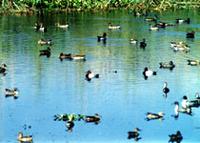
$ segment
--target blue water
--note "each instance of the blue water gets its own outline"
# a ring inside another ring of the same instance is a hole
[[[158,31],[148,31],[149,23],[145,22],[143,18],[135,18],[132,14],[127,11],[113,11],[109,12],[89,13],[73,13],[54,15],[47,15],[43,20],[48,27],[48,33],[35,32],[33,28],[34,24],[37,20],[37,16],[2,16],[0,19],[0,63],[7,63],[8,69],[6,76],[0,76],[0,143],[12,142],[11,143],[17,142],[17,135],[20,130],[26,135],[33,135],[33,139],[35,143],[53,142],[60,143],[95,142],[99,143],[104,142],[116,143],[127,142],[134,142],[127,139],[127,132],[132,130],[136,127],[142,129],[140,136],[143,138],[138,142],[145,143],[167,142],[169,139],[168,135],[180,130],[183,136],[183,143],[196,143],[200,142],[200,112],[198,108],[193,110],[193,116],[189,116],[181,114],[177,121],[171,116],[174,111],[173,101],[181,101],[182,95],[187,95],[190,99],[194,98],[195,93],[200,91],[199,87],[200,83],[200,66],[192,67],[187,64],[187,59],[199,59],[200,36],[198,32],[200,27],[200,18],[197,11],[188,11],[166,12],[159,15],[160,19],[174,24],[176,17],[184,18],[191,17],[191,25],[184,24]],[[101,121],[98,125],[81,122],[75,122],[75,126],[72,133],[66,132],[65,122],[54,121],[54,114],[70,113],[90,115],[97,113],[101,114]],[[50,58],[43,57],[39,57],[39,50],[47,48],[45,46],[41,46],[36,43],[41,38],[49,38],[53,39],[52,54]],[[191,47],[191,51],[187,54],[182,52],[174,53],[170,47],[170,41],[186,41]],[[58,57],[61,52],[86,55],[86,62],[70,61],[60,61]],[[165,116],[163,121],[156,120],[147,122],[144,118],[146,112],[159,112],[164,111]],[[19,99],[5,98],[4,89],[16,87],[20,90]],[[143,50],[129,43],[129,38],[147,39],[147,48]],[[173,71],[159,69],[159,62],[165,62],[173,60],[176,65]],[[145,66],[157,71],[157,76],[151,77],[147,80],[144,80],[142,73]],[[85,80],[85,74],[88,69],[100,74],[100,79],[94,79],[90,82]],[[96,36],[101,34],[107,31],[108,37],[107,44],[97,43]],[[170,92],[167,98],[163,98],[162,87],[166,80],[170,89]],[[55,27],[55,22],[69,22],[69,29],[64,30]],[[109,22],[121,25],[121,30],[108,31],[107,27]],[[185,38],[186,32],[191,30],[197,31],[195,39],[192,41]],[[25,128],[25,126],[31,126],[31,128]]]

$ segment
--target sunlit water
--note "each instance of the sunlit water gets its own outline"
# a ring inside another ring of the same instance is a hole
[[[169,12],[159,15],[160,19],[170,23],[174,23],[176,18],[191,18],[191,24],[184,24],[158,31],[148,31],[149,23],[145,22],[143,18],[135,18],[132,14],[127,11],[110,11],[112,12],[88,13],[77,13],[54,15],[47,16],[43,19],[48,28],[48,33],[35,32],[33,28],[34,24],[38,19],[34,16],[2,16],[0,19],[0,62],[7,64],[8,68],[7,75],[0,77],[0,142],[4,143],[11,142],[17,142],[17,135],[20,130],[26,135],[33,135],[33,139],[35,143],[49,142],[73,143],[82,142],[107,142],[111,143],[134,142],[127,139],[127,132],[132,130],[136,127],[142,129],[141,134],[142,139],[138,142],[145,143],[167,142],[169,139],[168,135],[180,130],[184,138],[182,142],[187,143],[200,142],[200,109],[197,108],[193,110],[193,116],[181,115],[177,121],[171,116],[174,111],[173,101],[181,101],[182,95],[187,95],[190,99],[194,98],[195,93],[200,91],[200,67],[192,67],[187,64],[187,59],[199,59],[200,45],[199,39],[200,19],[198,12],[179,11],[175,12]],[[79,113],[87,115],[93,115],[98,112],[101,116],[101,121],[99,125],[83,123],[83,121],[75,122],[75,126],[72,133],[66,132],[65,122],[54,121],[54,115],[64,113]],[[47,48],[45,46],[41,46],[36,43],[41,38],[49,38],[53,40],[52,53],[51,58],[39,57],[39,50]],[[188,54],[182,53],[174,53],[170,47],[170,41],[185,41],[191,46],[191,50]],[[57,58],[61,52],[77,54],[86,54],[87,62],[69,61],[61,61]],[[145,119],[145,112],[158,112],[163,111],[165,116],[163,121],[156,120],[147,122]],[[19,98],[15,100],[12,98],[5,98],[4,89],[16,87],[20,90]],[[139,40],[146,38],[147,42],[147,46],[145,50],[128,43],[130,38],[136,38]],[[172,71],[159,69],[159,62],[165,62],[173,60],[177,67]],[[151,77],[147,80],[144,80],[142,73],[145,66],[157,71],[157,76]],[[90,82],[85,80],[85,72],[90,69],[101,76],[99,79],[94,79]],[[106,45],[97,42],[96,35],[102,35],[103,32],[107,32],[108,38]],[[163,97],[162,89],[164,81],[168,82],[170,92],[167,98]],[[69,29],[64,30],[55,27],[55,22],[69,22]],[[117,30],[109,31],[107,27],[109,22],[121,25],[121,30]],[[193,41],[185,38],[186,31],[194,30],[197,32]],[[25,125],[32,127],[25,129]]]

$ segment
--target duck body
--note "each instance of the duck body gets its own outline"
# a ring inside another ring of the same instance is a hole
[[[89,69],[86,73],[85,77],[87,78],[85,79],[89,81],[93,78],[99,78],[99,74],[95,74],[91,71]]]
[[[173,134],[169,135],[169,139],[170,138],[168,142],[169,143],[175,143],[173,142],[177,143],[181,143],[181,142],[183,138],[183,137],[180,131],[176,131],[178,132],[175,134]]]
[[[114,25],[110,23],[109,22],[108,29],[111,30],[121,29],[121,26],[119,25]]]
[[[72,54],[71,53],[67,54],[63,53],[60,53],[59,58],[61,61],[65,59],[67,59],[71,60]]]
[[[181,113],[189,115],[192,115],[192,111],[191,107],[190,106],[189,108],[188,103],[183,103],[183,100],[182,103],[181,102],[182,106],[182,107],[179,107],[179,102],[175,101],[174,104],[175,104],[174,113],[175,111],[175,116],[173,117],[178,118],[180,112]],[[188,104],[187,105],[187,106],[185,105],[184,105],[183,104]],[[184,106],[185,106],[186,106],[185,108]]]
[[[195,32],[193,31],[189,32],[186,33],[186,38],[195,38]]]
[[[67,129],[68,132],[72,132],[74,125],[75,125],[73,121],[67,121],[65,125]]]
[[[19,90],[17,88],[11,89],[6,88],[5,91],[5,96],[7,97],[11,97],[11,96],[15,98],[16,99],[19,92]]]
[[[171,48],[173,48],[174,52],[181,51],[185,52],[189,52],[190,50],[189,46],[184,42],[180,41],[182,42],[171,42]]]
[[[45,56],[50,57],[51,53],[51,49],[48,47],[47,49],[41,50],[40,51],[40,56]]]
[[[146,115],[146,119],[147,121],[152,120],[161,119],[162,121],[164,117],[164,113],[162,112],[157,113],[153,113],[147,112]]]
[[[147,46],[146,39],[143,39],[140,43],[140,48],[144,48],[143,49]]]
[[[176,21],[177,24],[182,24],[183,23],[190,24],[190,18],[184,19],[177,18]]]
[[[138,128],[135,128],[134,131],[129,131],[128,134],[128,139],[132,139],[132,138],[136,141],[140,140],[142,138],[138,136],[140,136],[139,132],[142,131]]]
[[[173,70],[174,66],[175,68],[175,63],[174,65],[173,61],[169,61],[171,62],[166,63],[168,62],[162,62],[158,64],[160,64],[160,68]]]
[[[163,91],[163,92],[165,95],[166,97],[167,95],[170,91],[170,90],[167,86],[167,82],[164,82]]]
[[[197,66],[200,65],[200,61],[198,60],[187,60],[188,64],[189,65],[193,66]]]
[[[138,40],[134,39],[130,39],[130,44],[136,44],[134,45],[138,44]]]
[[[23,136],[23,133],[21,132],[18,133],[18,139],[17,137],[18,141],[25,143],[32,143],[33,141],[33,139],[31,135],[29,136]]]
[[[98,42],[103,41],[103,43],[106,43],[107,38],[107,34],[104,32],[102,36],[97,36],[97,40]]]
[[[38,44],[43,45],[52,45],[52,40],[48,39],[44,40],[46,39],[40,39],[38,42]]]
[[[158,31],[159,29],[160,28],[156,25],[150,25],[150,26],[149,30],[152,31]]]
[[[7,69],[6,70],[7,65],[6,64],[2,64],[0,67],[0,74],[5,74]]]
[[[156,75],[158,73],[155,71],[150,70],[146,67],[145,66],[143,73],[143,77],[144,75],[145,80],[149,77],[153,75]]]
[[[38,31],[43,32],[47,32],[47,28],[42,25],[44,24],[40,23],[36,23],[35,26],[35,30]]]
[[[99,115],[97,114],[93,115],[95,116],[86,116],[84,117],[84,121],[87,123],[93,123],[98,124],[99,123],[101,119]]]
[[[67,24],[63,24],[61,25],[60,23],[56,23],[56,25],[58,28],[62,28],[65,29],[69,27],[69,25]]]

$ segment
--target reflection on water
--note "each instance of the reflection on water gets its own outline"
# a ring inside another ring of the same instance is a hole
[[[28,17],[4,16],[0,18],[0,61],[7,64],[8,71],[6,76],[0,76],[0,87],[1,91],[0,102],[0,142],[17,142],[17,135],[20,130],[26,135],[33,135],[34,142],[126,142],[133,141],[127,139],[127,132],[132,130],[137,127],[141,129],[140,136],[143,138],[138,142],[167,142],[169,139],[168,135],[180,130],[183,136],[183,142],[200,142],[199,133],[200,116],[198,107],[193,110],[193,116],[189,116],[181,114],[177,120],[170,116],[174,113],[173,101],[181,101],[182,96],[186,95],[192,100],[196,92],[200,92],[199,87],[200,83],[199,78],[199,67],[192,67],[187,64],[187,59],[199,59],[199,36],[200,18],[197,12],[177,11],[176,14],[169,12],[159,15],[160,19],[167,22],[174,23],[176,18],[184,18],[191,17],[191,24],[184,24],[173,27],[168,27],[159,31],[149,31],[149,23],[145,22],[143,18],[136,18],[131,14],[126,11],[110,11],[112,12],[88,13],[77,13],[54,15],[46,16],[44,20],[49,32],[45,33],[35,32],[33,26],[37,19],[35,16]],[[93,115],[97,113],[101,115],[101,121],[98,125],[81,122],[75,125],[72,133],[66,132],[65,122],[54,122],[53,115],[63,113],[71,113],[89,115]],[[41,38],[48,38],[52,39],[54,44],[51,47],[51,55],[49,58],[43,57],[39,57],[39,51],[46,48],[46,46],[41,46],[36,43]],[[170,41],[186,41],[191,47],[191,51],[186,54],[182,52],[174,53],[170,46]],[[76,54],[86,54],[86,62],[70,61],[66,60],[60,61],[58,57],[61,52]],[[165,113],[163,122],[158,120],[146,122],[145,115],[148,111],[157,113],[161,111]],[[16,87],[20,90],[18,99],[9,98],[5,98],[4,89]],[[129,38],[135,38],[140,41],[146,37],[147,46],[144,50],[136,46],[129,44]],[[157,71],[157,75],[144,80],[142,73],[145,66]],[[175,68],[171,71],[167,69],[159,69],[159,62],[167,62],[172,60],[176,64]],[[85,72],[91,70],[95,73],[99,73],[100,77],[89,82],[85,80]],[[108,37],[106,45],[102,43],[97,42],[96,36],[104,33],[102,32],[107,32]],[[194,41],[185,38],[185,33],[192,30],[197,31]],[[69,29],[62,29],[56,28],[55,23],[59,21],[60,23],[69,22]],[[164,81],[167,81],[170,91],[165,99],[162,90]],[[121,26],[121,30],[108,30],[108,22]],[[23,128],[28,125],[31,128]]]

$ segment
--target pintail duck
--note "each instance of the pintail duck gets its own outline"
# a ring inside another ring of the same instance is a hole
[[[186,33],[186,38],[195,38],[195,32],[193,31],[189,32]]]
[[[88,123],[93,123],[98,124],[99,123],[101,119],[99,114],[96,113],[94,116],[86,116],[84,117],[84,121]]]
[[[164,118],[164,113],[163,112],[153,113],[147,112],[146,114],[146,118],[145,118],[148,122],[150,120],[154,120],[158,119],[163,120]]]
[[[45,56],[50,57],[51,53],[51,51],[50,47],[47,47],[47,49],[41,50],[40,51],[40,55],[38,56]]]
[[[119,25],[114,25],[110,23],[109,22],[108,29],[110,30],[121,29],[121,26]]]
[[[130,44],[136,44],[134,45],[138,44],[138,40],[131,38],[130,40]]]
[[[140,48],[144,48],[143,49],[147,46],[146,39],[143,39],[140,43]]]
[[[142,138],[138,136],[140,136],[139,132],[142,131],[138,128],[135,128],[134,131],[129,131],[128,134],[128,139],[132,139],[132,138],[136,141],[140,140]]]
[[[74,125],[75,125],[73,121],[67,121],[65,124],[66,127],[68,132],[72,132]]]
[[[104,32],[102,36],[97,36],[97,40],[98,42],[103,41],[103,43],[106,43],[107,37],[107,33]]]
[[[197,66],[200,65],[200,61],[198,60],[187,60],[188,64],[189,65],[193,66]]]
[[[13,99],[17,99],[18,97],[17,96],[19,92],[19,90],[17,88],[11,89],[6,88],[5,91],[5,97],[11,97],[11,96],[15,98]]]
[[[6,70],[7,66],[6,64],[2,64],[0,67],[0,74],[5,74],[5,73],[7,69]]]
[[[55,24],[57,25],[56,26],[59,28],[63,28],[64,29],[69,27],[69,25],[67,24],[62,24],[62,26],[59,22]]]
[[[174,65],[173,61],[169,61],[171,62],[166,63],[168,62],[160,62],[159,65],[160,63],[160,68],[168,69],[173,70],[174,66],[175,68],[175,63]]]
[[[89,69],[86,73],[85,77],[87,78],[85,79],[89,81],[93,78],[99,78],[99,74],[95,74],[90,70]]]
[[[43,39],[43,38],[39,40],[38,43],[38,44],[43,45],[52,45],[52,40],[50,39]]]
[[[23,136],[23,133],[21,132],[18,133],[18,138],[16,139],[20,142],[25,143],[32,143],[33,141],[33,139],[31,135],[27,136]]]
[[[163,92],[165,95],[166,97],[167,95],[168,94],[170,90],[167,86],[167,82],[164,82],[163,91]]]
[[[43,26],[43,23],[36,23],[35,26],[36,31],[45,32],[47,32],[47,28]]]
[[[143,73],[143,75],[145,80],[149,77],[153,75],[156,75],[158,73],[155,71],[149,70],[148,67],[145,67]]]
[[[168,143],[172,143],[176,142],[177,143],[181,143],[181,142],[183,138],[183,137],[180,131],[177,131],[176,134],[173,134],[169,135],[169,139],[170,138],[168,142]]]
[[[176,21],[177,24],[182,24],[183,23],[190,24],[190,18],[184,19],[177,18]]]

